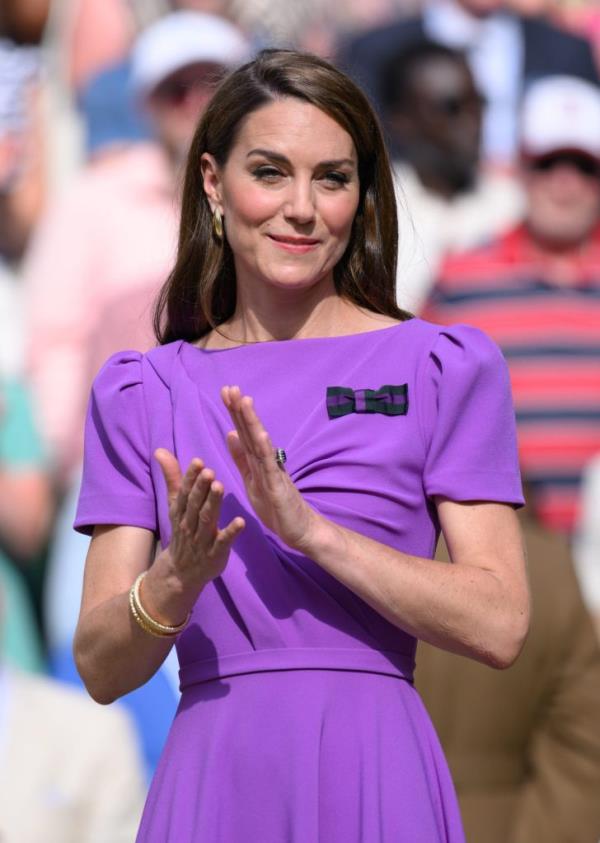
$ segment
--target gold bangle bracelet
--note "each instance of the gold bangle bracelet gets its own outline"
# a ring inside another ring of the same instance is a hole
[[[157,637],[174,637],[180,634],[187,625],[190,617],[191,612],[182,623],[177,625],[168,625],[160,623],[150,616],[144,608],[141,602],[140,595],[140,586],[143,579],[146,575],[148,571],[143,571],[136,579],[129,593],[129,602],[131,611],[134,618],[140,627],[145,631]]]
[[[133,597],[133,587],[129,593],[129,603],[131,614],[136,622],[146,634],[149,634],[155,637],[163,638],[168,637],[174,637],[174,636],[156,632],[149,627],[137,611]]]

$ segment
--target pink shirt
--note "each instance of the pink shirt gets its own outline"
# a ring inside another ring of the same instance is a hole
[[[39,424],[61,473],[71,469],[79,460],[85,403],[90,384],[89,359],[98,315],[107,311],[107,305],[121,295],[140,288],[158,289],[173,266],[176,246],[177,204],[168,163],[160,149],[152,144],[138,144],[89,165],[70,189],[48,210],[35,235],[25,265],[24,274],[28,367],[39,414]]]

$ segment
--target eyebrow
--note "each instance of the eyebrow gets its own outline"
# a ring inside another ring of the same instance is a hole
[[[260,155],[290,166],[290,160],[285,156],[275,151],[261,148],[257,148],[249,151],[246,157],[249,157],[253,155]],[[354,167],[356,162],[348,158],[341,158],[343,159],[328,160],[319,162],[318,167],[329,168],[335,168],[346,165]]]

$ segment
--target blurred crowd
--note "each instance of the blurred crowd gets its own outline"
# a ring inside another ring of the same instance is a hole
[[[196,124],[221,76],[262,49],[274,46],[311,50],[333,61],[365,88],[378,109],[387,137],[396,182],[400,229],[397,292],[399,305],[434,322],[475,324],[496,339],[509,364],[516,409],[521,465],[528,504],[522,514],[534,607],[532,628],[523,656],[505,673],[421,646],[416,681],[439,731],[457,787],[469,843],[597,843],[600,839],[600,83],[600,7],[592,0],[176,0],[2,0],[0,7],[0,779],[0,839],[5,843],[116,843],[133,840],[146,788],[178,701],[178,677],[174,653],[149,684],[109,707],[98,706],[83,694],[70,648],[77,619],[87,540],[71,530],[80,474],[87,397],[92,379],[106,358],[121,348],[147,349],[153,344],[152,303],[175,257],[181,167]]]

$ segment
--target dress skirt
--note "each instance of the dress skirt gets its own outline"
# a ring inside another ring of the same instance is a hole
[[[184,691],[169,739],[150,790],[137,843],[410,843],[458,843],[464,840],[455,794],[442,751],[419,696],[410,682],[398,677],[367,672],[339,670],[284,670],[240,675],[195,684]]]

